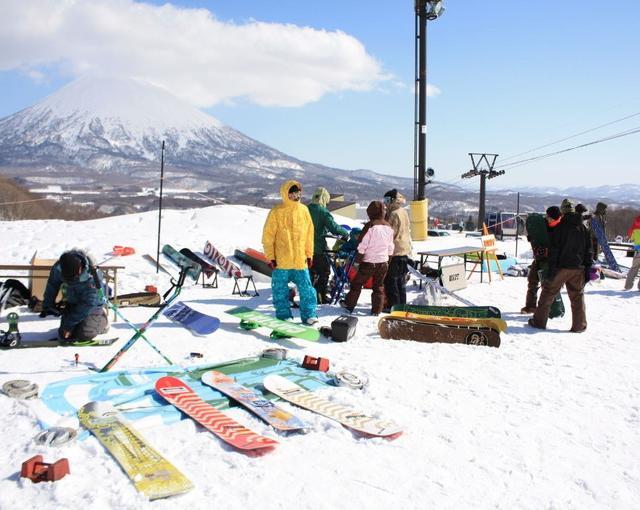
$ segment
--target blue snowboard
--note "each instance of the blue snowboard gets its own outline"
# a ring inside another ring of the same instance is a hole
[[[203,336],[214,332],[220,327],[220,321],[217,317],[210,316],[194,310],[182,302],[177,302],[164,310],[163,314],[172,320],[180,324],[195,334]]]
[[[620,272],[620,269],[615,258],[612,253],[607,240],[603,226],[599,219],[595,217],[592,217],[591,222],[591,227],[602,250],[609,268],[616,272]]]

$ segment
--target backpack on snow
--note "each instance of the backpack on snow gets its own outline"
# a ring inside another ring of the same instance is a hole
[[[0,284],[0,313],[3,309],[18,306],[28,305],[31,295],[30,291],[19,281],[15,279],[7,279],[4,283]]]

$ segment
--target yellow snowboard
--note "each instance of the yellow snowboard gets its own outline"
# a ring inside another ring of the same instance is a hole
[[[94,434],[102,444],[116,460],[132,481],[137,490],[151,500],[163,498],[187,492],[193,488],[193,484],[167,460],[151,446],[147,442],[132,426],[125,422],[123,418],[114,406],[107,402],[89,402],[78,410],[78,416],[81,424]]]
[[[502,332],[507,331],[507,324],[503,319],[497,318],[478,318],[456,317],[449,317],[428,315],[424,315],[411,312],[401,311],[392,311],[390,316],[412,319],[435,324],[458,326],[481,327],[487,327]]]

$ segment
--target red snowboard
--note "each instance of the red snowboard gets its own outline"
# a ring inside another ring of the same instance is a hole
[[[166,400],[195,421],[235,448],[248,452],[263,453],[272,450],[279,443],[272,439],[253,432],[201,399],[192,389],[179,379],[171,376],[166,376],[158,379],[155,385],[156,392]]]

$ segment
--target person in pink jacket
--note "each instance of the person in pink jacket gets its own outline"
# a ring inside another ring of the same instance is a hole
[[[345,299],[340,301],[340,305],[351,313],[355,308],[363,286],[371,277],[372,281],[372,300],[371,315],[379,315],[384,305],[384,281],[388,268],[389,257],[394,253],[394,233],[392,227],[385,219],[385,204],[380,201],[372,201],[367,208],[367,214],[370,220],[364,227],[361,239],[357,249],[358,253],[356,260],[359,264],[358,272],[351,283],[350,290]]]

